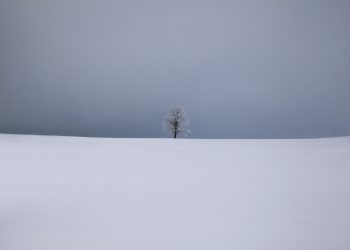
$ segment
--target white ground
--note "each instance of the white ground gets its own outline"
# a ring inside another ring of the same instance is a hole
[[[181,140],[159,139],[98,139],[59,137],[0,135],[0,250],[7,250],[182,250],[350,250],[350,138],[319,139],[313,140]]]

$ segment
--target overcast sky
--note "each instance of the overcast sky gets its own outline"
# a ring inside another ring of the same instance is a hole
[[[0,132],[120,137],[164,137],[168,134],[162,130],[161,122],[169,106],[180,105],[185,107],[191,119],[192,138],[293,138],[350,135],[350,1],[325,0],[258,0],[254,1],[186,0],[97,0],[0,0]]]

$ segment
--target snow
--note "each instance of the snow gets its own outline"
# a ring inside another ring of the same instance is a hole
[[[309,139],[305,140],[228,140],[112,139],[36,136],[0,135],[0,250],[88,250],[92,249],[149,250],[213,250],[290,250],[350,250],[350,138]]]

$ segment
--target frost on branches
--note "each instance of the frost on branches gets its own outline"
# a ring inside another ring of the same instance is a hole
[[[164,124],[164,128],[166,129],[172,134],[173,138],[177,138],[178,134],[179,135],[187,136],[190,132],[189,127],[189,120],[187,115],[183,107],[179,106],[176,106],[171,108],[165,118]]]

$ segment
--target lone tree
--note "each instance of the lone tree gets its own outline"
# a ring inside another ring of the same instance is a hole
[[[165,118],[164,124],[164,128],[168,130],[173,136],[173,138],[177,138],[177,136],[181,134],[185,136],[189,133],[190,133],[189,126],[189,120],[187,115],[183,107],[179,106],[176,106],[171,108]]]

